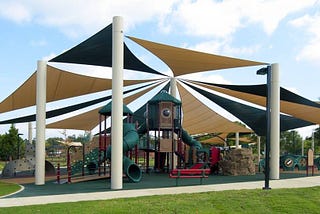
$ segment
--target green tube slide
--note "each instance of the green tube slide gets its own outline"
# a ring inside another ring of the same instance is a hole
[[[127,123],[123,123],[123,153],[125,153],[130,150],[134,148],[134,146],[138,143],[139,139],[139,137],[134,124]],[[131,181],[136,182],[140,182],[142,175],[142,173],[140,167],[127,157],[125,155],[123,158],[123,170],[126,175]],[[111,160],[111,145],[108,149],[107,154],[107,158]]]
[[[182,130],[182,138],[183,142],[192,147],[195,147],[197,149],[201,149],[202,147],[201,143],[192,138],[188,133],[188,132],[183,129]]]

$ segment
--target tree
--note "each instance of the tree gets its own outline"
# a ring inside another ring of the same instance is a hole
[[[302,142],[302,138],[299,134],[298,132],[293,130],[294,131],[285,131],[280,133],[280,150],[281,154],[289,154],[300,155],[301,153]]]
[[[19,154],[20,152],[20,157],[24,155],[25,145],[23,142],[23,140],[19,135],[19,130],[15,128],[14,124],[12,124],[10,128],[8,133],[6,133],[0,137],[0,159],[6,161],[10,160],[10,158],[14,159],[18,159]]]

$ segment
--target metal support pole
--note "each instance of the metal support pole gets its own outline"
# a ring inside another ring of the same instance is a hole
[[[269,65],[267,68],[267,102],[266,113],[267,125],[266,142],[265,149],[266,147],[265,158],[265,186],[262,188],[266,190],[271,189],[269,185],[270,175],[270,137],[271,123],[270,118],[271,120],[271,108],[270,104],[271,92],[271,77],[272,73],[271,68]]]
[[[279,173],[280,165],[280,95],[279,72],[279,64],[276,63],[271,65],[270,88],[271,97],[270,100],[270,179],[279,179],[280,177],[280,171]]]
[[[258,153],[258,165],[260,163],[261,155],[261,139],[259,135],[257,138],[258,149],[257,147]]]
[[[123,152],[122,154],[123,146],[123,123],[122,119],[123,115],[123,70],[124,58],[123,35],[123,19],[119,16],[115,16],[113,19],[112,29],[113,27],[112,38],[113,43],[112,46],[112,116],[111,120],[112,125],[111,134],[112,149],[111,154],[111,172],[112,170],[111,179],[111,189],[122,189],[123,187],[122,174],[123,176]]]

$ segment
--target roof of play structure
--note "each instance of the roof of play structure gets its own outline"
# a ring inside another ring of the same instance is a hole
[[[109,102],[108,104],[103,107],[99,110],[99,114],[107,116],[111,116],[112,104],[112,102]],[[124,103],[123,106],[123,115],[125,116],[129,115],[133,115],[133,113]]]
[[[181,101],[172,96],[167,93],[167,91],[162,91],[156,95],[151,99],[147,102],[150,104],[153,104],[161,102],[171,102],[177,105],[181,105]]]
[[[260,135],[265,135],[266,115],[264,108],[258,108],[216,95],[214,91],[221,93],[264,107],[266,102],[266,85],[250,85],[246,86],[226,85],[180,79],[178,76],[191,73],[238,67],[263,65],[267,63],[234,58],[199,52],[157,43],[132,37],[127,37],[141,45],[160,58],[172,71],[177,80],[177,86],[182,104],[183,118],[183,126],[190,134],[205,133],[252,132],[252,130]],[[47,65],[47,102],[54,101],[111,89],[111,79],[91,77],[77,74]],[[110,25],[83,42],[49,61],[53,62],[74,63],[112,67],[112,25]],[[320,104],[306,99],[282,88],[280,92],[281,106],[280,127],[282,131],[320,123]],[[154,74],[157,78],[142,80],[124,80],[124,86],[133,86],[129,89],[124,88],[124,103],[127,105],[150,91],[167,83],[161,90],[169,91],[169,78],[160,72],[153,69],[143,63],[131,52],[124,43],[124,68]],[[56,122],[47,125],[48,128],[91,130],[99,124],[98,112],[106,102],[111,101],[111,96],[106,96],[48,111],[46,117],[51,118],[97,104],[102,104],[99,108]],[[36,73],[33,73],[30,78],[15,91],[0,103],[0,112],[2,113],[35,105],[36,95]],[[231,113],[244,123],[250,128],[244,127],[227,119],[207,106],[194,95],[195,91]],[[35,114],[0,121],[1,124],[28,122],[35,120]],[[145,106],[141,106],[134,114],[134,119],[142,121],[145,110]]]

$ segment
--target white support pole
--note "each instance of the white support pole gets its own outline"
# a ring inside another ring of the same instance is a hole
[[[111,126],[112,124],[111,135],[112,148],[111,155],[111,189],[122,189],[123,187],[122,174],[123,176],[123,111],[123,71],[124,57],[123,34],[123,19],[119,16],[113,17],[113,22],[112,26],[113,30],[112,34],[113,38],[112,51],[112,103]]]
[[[302,140],[301,154],[303,157],[304,155],[304,140]]]
[[[36,141],[35,162],[36,160],[35,169],[35,185],[45,185],[45,132],[46,110],[46,80],[47,66],[47,62],[40,59],[37,63],[37,70],[36,93]]]
[[[170,82],[170,95],[176,98],[177,98],[176,83],[176,79],[173,77],[171,77]],[[173,152],[171,153],[170,154],[169,161],[171,166],[173,166],[169,168],[174,169],[175,169],[177,165],[178,160],[176,154],[175,156]],[[175,148],[177,148],[177,144],[175,144]],[[173,138],[174,138],[174,134],[172,133],[173,134]]]
[[[170,95],[176,98],[177,98],[176,85],[176,79],[173,77],[171,77],[170,82]]]
[[[29,122],[28,125],[28,140],[29,144],[32,144],[33,135],[32,134],[32,122]]]
[[[270,146],[270,179],[279,179],[279,175],[280,147],[280,95],[279,72],[279,64],[276,63],[271,65],[271,69],[272,73],[271,78],[271,98],[270,102],[271,112],[271,120],[270,141],[271,145]]]
[[[236,149],[239,149],[239,132],[237,132],[235,133],[236,137],[235,143]]]
[[[311,148],[314,152],[315,151],[314,149],[314,145],[315,137],[314,139],[315,130],[312,130],[312,143]]]

